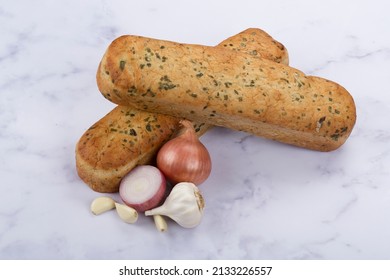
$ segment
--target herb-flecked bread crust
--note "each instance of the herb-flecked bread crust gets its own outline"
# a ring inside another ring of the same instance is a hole
[[[98,192],[118,192],[119,184],[123,176],[136,166],[143,164],[149,164],[154,161],[157,150],[177,132],[179,125],[179,119],[174,117],[137,110],[127,106],[118,106],[89,128],[81,137],[76,146],[76,166],[79,177],[89,185],[93,189]],[[207,124],[194,125],[198,135],[202,135],[208,128]]]
[[[319,77],[307,76],[297,69],[272,61],[256,57],[249,54],[225,49],[208,47],[199,45],[185,44],[136,36],[127,35],[118,38],[111,43],[102,59],[97,74],[98,87],[102,94],[109,100],[117,104],[132,106],[138,109],[170,115],[247,132],[262,137],[305,148],[320,151],[331,151],[340,147],[348,139],[356,120],[356,111],[353,98],[345,88],[334,82]]]
[[[178,131],[180,118],[138,110],[128,106],[118,106],[89,128],[79,140],[76,146],[76,167],[80,178],[95,191],[104,193],[117,192],[122,178],[137,165],[153,163],[157,150]],[[253,56],[271,59],[277,62],[287,64],[289,59],[286,48],[264,31],[256,28],[250,28],[225,40],[217,46],[219,48],[245,52]],[[194,127],[199,137],[212,126],[202,123],[194,123]]]
[[[270,35],[264,31],[260,29],[256,28],[248,28],[240,33],[225,40],[220,43],[216,48],[222,48],[249,54],[249,55],[253,57],[257,57],[265,59],[286,65],[290,64],[289,63],[289,57],[288,52],[284,45],[276,40]]]

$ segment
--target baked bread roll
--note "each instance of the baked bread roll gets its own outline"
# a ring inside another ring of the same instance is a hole
[[[81,137],[76,146],[76,166],[79,177],[95,191],[105,193],[118,191],[120,180],[137,165],[152,163],[159,148],[177,132],[180,118],[138,110],[128,106],[118,106],[89,128]],[[216,48],[229,49],[248,53],[253,56],[262,57],[283,63],[288,63],[288,53],[284,46],[260,29],[250,28],[221,42]],[[193,123],[199,137],[212,126],[204,123]]]
[[[118,38],[111,43],[103,57],[97,73],[98,90],[109,100],[117,104],[132,106],[137,109],[164,114],[233,129],[304,148],[320,151],[331,151],[340,147],[346,140],[354,127],[356,116],[354,100],[347,90],[337,83],[318,77],[308,76],[294,68],[272,61],[255,57],[249,54],[225,49],[160,40],[136,36],[127,35]]]

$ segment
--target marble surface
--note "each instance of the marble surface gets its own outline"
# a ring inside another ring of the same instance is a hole
[[[0,259],[390,259],[390,121],[390,70],[389,2],[379,0],[346,2],[332,0],[315,2],[306,0],[284,1],[156,1],[110,1],[106,0],[92,1],[10,1],[0,0],[0,170],[1,184],[0,223]],[[262,28],[286,46],[290,55],[290,64],[308,74],[320,76],[340,83],[350,91],[356,102],[358,119],[352,134],[344,146],[334,152],[323,153],[304,150],[222,128],[213,129],[201,139],[212,155],[213,169],[210,179],[201,186],[207,205],[201,225],[194,229],[184,229],[170,222],[168,232],[162,234],[156,231],[151,220],[142,216],[136,225],[123,224],[113,212],[96,217],[89,212],[89,204],[98,194],[90,190],[76,175],[74,154],[75,144],[85,130],[115,106],[98,93],[95,78],[97,66],[108,44],[121,34],[133,34],[188,43],[213,45],[249,27]]]

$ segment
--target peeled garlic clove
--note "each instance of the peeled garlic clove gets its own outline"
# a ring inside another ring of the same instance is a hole
[[[164,216],[159,215],[155,215],[153,216],[155,224],[155,225],[158,231],[163,232],[167,231],[168,227],[166,222],[164,218],[162,217]]]
[[[112,198],[103,196],[105,197],[99,197],[93,200],[90,207],[91,211],[94,215],[98,215],[105,212],[115,208],[115,202]]]
[[[176,222],[181,226],[187,228],[192,228],[196,226],[200,223],[203,216],[204,200],[199,190],[194,183],[184,182],[178,184],[174,186],[171,192],[165,201],[164,204],[159,207],[146,211],[145,214],[146,216],[157,215],[162,215],[167,216]]]
[[[133,208],[123,204],[117,203],[115,203],[115,205],[117,212],[119,216],[124,222],[129,223],[134,223],[137,221],[138,217],[138,212]]]

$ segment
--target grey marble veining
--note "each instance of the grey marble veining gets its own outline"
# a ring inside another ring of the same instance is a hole
[[[2,193],[0,207],[0,259],[390,259],[390,174],[390,72],[387,68],[390,62],[389,3],[380,0],[347,2],[329,1],[316,3],[307,0],[287,1],[199,1],[185,3],[181,1],[63,1],[0,1],[0,172]],[[115,106],[103,98],[97,89],[95,75],[98,64],[108,44],[121,34],[133,34],[183,42],[213,45],[249,27],[262,28],[284,44],[289,51],[291,65],[309,74],[323,77],[339,83],[348,89],[355,99],[358,119],[354,130],[345,145],[333,152],[323,153],[304,150],[223,128],[215,128],[201,138],[212,156],[213,168],[210,178],[201,186],[206,202],[205,216],[200,226],[191,230],[183,229],[170,221],[168,233],[156,232],[152,220],[142,216],[135,225],[123,224],[113,212],[96,217],[89,212],[89,204],[98,194],[90,190],[78,177],[75,170],[74,150],[76,142],[85,130]]]

